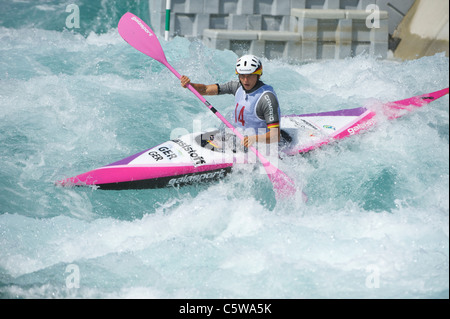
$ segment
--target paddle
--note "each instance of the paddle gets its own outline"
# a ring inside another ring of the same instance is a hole
[[[118,30],[123,39],[136,49],[141,52],[158,61],[164,65],[176,76],[180,79],[181,75],[168,63],[159,41],[157,37],[148,25],[136,16],[128,12],[121,17],[118,26]],[[287,198],[292,196],[297,192],[293,181],[283,172],[274,166],[274,165],[256,150],[252,145],[249,149],[254,152],[263,165],[269,178],[273,185],[277,199]],[[234,134],[242,140],[244,139],[243,135],[234,128],[211,104],[190,85],[188,85],[188,89],[198,97],[224,124],[232,130]],[[303,198],[306,202],[307,198],[304,193]]]

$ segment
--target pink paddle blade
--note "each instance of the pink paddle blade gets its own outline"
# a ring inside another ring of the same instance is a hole
[[[146,23],[136,16],[129,12],[124,14],[120,20],[118,26],[118,32],[126,42],[139,51],[164,64],[168,63],[164,53],[164,52],[156,35]]]
[[[297,191],[294,183],[286,174],[279,170],[275,171],[277,172],[267,175],[272,182],[275,193],[276,199],[279,200],[290,199],[294,197]],[[302,198],[304,202],[308,202],[308,196],[302,191]]]
[[[128,12],[120,20],[118,26],[119,33],[124,39],[128,43],[136,49],[163,64],[179,78],[182,76],[168,63],[163,50],[156,35],[147,24],[133,14]],[[261,161],[264,166],[269,177],[273,184],[277,198],[285,198],[292,197],[296,192],[293,181],[284,173],[274,166],[254,148],[249,148],[254,152]],[[190,85],[189,88],[205,105],[242,140],[243,136],[237,132],[235,128],[202,96]]]
[[[264,167],[269,178],[272,183],[275,194],[277,200],[292,199],[296,195],[297,189],[293,180],[287,175],[282,171],[277,168],[271,163],[266,159],[260,156],[260,159]],[[302,200],[306,203],[308,200],[308,196],[302,191]],[[260,155],[259,153],[256,155]]]

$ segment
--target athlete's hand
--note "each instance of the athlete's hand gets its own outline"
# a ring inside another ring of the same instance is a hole
[[[241,143],[244,147],[249,147],[253,145],[257,140],[257,136],[245,136]]]
[[[191,80],[188,77],[183,75],[180,79],[181,85],[184,88],[188,88],[186,87],[190,84]]]

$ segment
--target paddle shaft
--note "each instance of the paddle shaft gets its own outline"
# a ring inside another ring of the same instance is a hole
[[[132,46],[136,49],[166,66],[179,80],[182,76],[168,63],[163,50],[156,36],[149,26],[139,18],[128,12],[120,19],[118,27],[119,34]],[[283,172],[276,167],[267,159],[263,155],[259,153],[255,147],[252,146],[248,148],[257,156],[264,167],[268,176],[272,183],[276,194],[278,198],[289,197],[295,194],[296,190],[294,182]],[[228,127],[232,130],[235,135],[244,141],[244,136],[217,111],[203,96],[199,94],[197,90],[189,84],[188,89],[193,93]]]

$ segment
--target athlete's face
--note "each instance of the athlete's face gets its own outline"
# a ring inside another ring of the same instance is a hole
[[[254,74],[245,75],[241,74],[239,74],[239,78],[245,90],[249,91],[250,90],[254,88],[258,80],[258,75]]]

